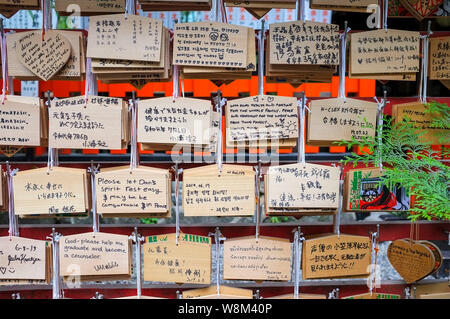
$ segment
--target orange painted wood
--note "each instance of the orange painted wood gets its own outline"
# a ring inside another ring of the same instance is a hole
[[[345,153],[346,151],[346,147],[344,146],[332,146],[334,147],[329,147],[329,152],[332,153]]]

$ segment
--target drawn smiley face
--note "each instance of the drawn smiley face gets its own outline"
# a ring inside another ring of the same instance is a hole
[[[217,41],[219,37],[219,33],[217,32],[211,32],[209,35],[210,39],[213,41]]]
[[[220,36],[220,40],[224,42],[225,42],[229,41],[229,37],[227,33],[222,33]]]

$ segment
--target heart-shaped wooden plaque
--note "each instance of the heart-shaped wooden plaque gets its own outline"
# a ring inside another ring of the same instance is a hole
[[[433,254],[435,258],[435,266],[433,270],[430,274],[431,275],[435,273],[439,270],[442,265],[443,261],[443,257],[442,253],[437,245],[431,242],[427,241],[420,241],[420,243],[426,246],[430,249]]]
[[[432,273],[435,268],[435,258],[432,252],[425,244],[407,239],[401,239],[392,242],[388,247],[387,256],[391,264],[404,280],[409,284],[420,280]]]
[[[437,10],[438,6],[442,4],[444,0],[400,0],[401,4],[413,15],[416,19],[421,20],[426,17],[430,15],[436,10]]]
[[[41,31],[30,32],[26,32],[24,36],[19,39],[16,44],[16,53],[21,63],[34,74],[44,81],[51,79],[55,74],[59,72],[64,65],[68,62],[71,54],[71,48],[70,43],[61,33],[56,30],[49,30],[45,32],[44,40],[43,41]]]

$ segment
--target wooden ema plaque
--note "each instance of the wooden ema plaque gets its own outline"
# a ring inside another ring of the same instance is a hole
[[[22,9],[25,10],[40,10],[40,1],[38,0],[0,0],[0,12],[4,17],[8,19],[18,12],[18,11]]]
[[[350,66],[352,74],[380,74],[403,73],[415,73],[419,71],[420,56],[419,58],[420,33],[416,32],[400,30],[381,30],[368,31],[350,34]]]
[[[269,52],[270,58],[270,64],[279,64],[296,65],[300,64],[313,65],[339,65],[339,60],[340,56],[339,49],[339,27],[338,25],[307,21],[291,21],[293,22],[276,23],[270,24],[270,48]]]
[[[219,293],[217,293],[217,286],[211,286],[206,288],[194,289],[186,290],[182,292],[183,299],[253,299],[253,290],[232,287],[224,286],[220,285],[219,289]]]
[[[333,75],[337,70],[337,65],[305,64],[272,64],[270,61],[270,56],[268,53],[265,57],[265,67],[266,83],[282,83],[287,82],[296,88],[303,83],[312,83],[316,82],[327,83],[331,83]],[[266,48],[272,48],[272,40],[270,36],[266,39]]]
[[[430,294],[422,295],[420,299],[450,299],[450,293],[444,293],[440,294]]]
[[[7,103],[6,101],[28,106],[32,106],[39,109],[39,120],[38,125],[39,129],[37,131],[34,124],[32,130],[29,134],[33,134],[32,140],[37,136],[40,136],[40,140],[38,145],[44,147],[48,145],[48,112],[46,107],[41,99],[37,97],[32,97],[12,95],[5,95],[5,103]],[[27,146],[20,146],[9,145],[5,146],[0,146],[3,153],[7,156],[11,156],[22,149],[22,148]],[[7,115],[2,114],[2,118],[11,120],[16,123],[18,118],[19,120],[21,116],[19,116],[17,111],[14,117],[10,115],[6,116]],[[22,124],[27,131],[30,129],[29,125]],[[24,120],[29,124],[35,122],[34,116],[32,121]],[[8,136],[12,136],[13,134],[6,132],[5,135]],[[18,133],[13,135],[19,135],[22,133],[16,132]],[[34,108],[32,113],[35,114]],[[2,108],[0,108],[1,113]],[[0,128],[0,133],[2,130]]]
[[[372,12],[376,5],[378,6],[378,0],[310,0],[310,8],[313,9],[328,10],[350,12]],[[368,9],[371,8],[372,10]]]
[[[212,6],[212,0],[155,0],[157,1],[151,0],[140,0],[139,3],[142,10],[146,12],[149,11],[210,11]]]
[[[108,217],[169,217],[171,210],[171,174],[167,170],[149,167],[140,166],[135,169],[131,170],[129,166],[122,166],[103,169],[96,176],[97,212],[103,216]]]
[[[327,213],[334,213],[338,207],[339,189],[339,181],[340,173],[339,168],[329,166],[304,163],[286,165],[269,167],[265,179],[266,194],[265,198],[266,204],[266,212],[270,215],[319,215]]]
[[[255,30],[252,28],[247,28],[248,33],[246,47],[247,45],[247,59],[245,69],[232,67],[223,66],[219,67],[209,66],[183,66],[181,70],[181,79],[209,79],[218,85],[222,85],[219,83],[226,83],[231,82],[236,79],[251,79],[252,73],[256,71],[256,51]]]
[[[125,4],[126,0],[78,0],[75,4],[79,6],[79,10],[73,10],[71,6],[74,2],[71,0],[55,0],[55,10],[61,15],[65,15],[86,16],[102,14],[109,13],[121,13],[125,12]]]
[[[210,129],[212,117],[212,106],[210,101],[190,98],[178,98],[174,100],[173,97],[168,97],[139,101],[138,114],[137,113],[138,121],[138,142],[153,145],[156,147],[166,147],[174,145],[183,146],[183,145],[196,146],[207,146],[210,142]]]
[[[49,112],[49,147],[60,149],[62,148],[75,149],[121,149],[126,148],[126,133],[128,117],[126,110],[126,106],[122,99],[96,96],[89,96],[86,102],[85,96],[81,96],[64,99],[59,99],[51,103],[51,108]]]
[[[450,80],[441,80],[440,82],[448,89],[450,90]]]
[[[426,105],[420,102],[410,102],[412,103],[397,104],[393,106],[392,112],[394,119],[394,123],[397,123],[408,118],[414,128],[418,129],[423,134],[419,136],[419,141],[423,143],[434,145],[440,145],[441,143],[440,139],[443,137],[448,136],[448,130],[432,127],[433,118],[434,119],[438,118],[442,115],[435,113],[426,113]]]
[[[70,281],[77,278],[83,281],[100,280],[126,280],[130,278],[131,274],[132,257],[131,253],[131,242],[127,236],[107,233],[93,232],[60,237],[60,272],[66,281]]]
[[[433,12],[437,11],[437,9],[445,0],[419,0],[421,1],[413,0],[399,0],[401,5],[405,7],[405,9],[419,21],[423,20],[425,17],[430,16]]]
[[[226,119],[226,130],[225,141],[227,147],[242,149],[253,148],[269,148],[274,152],[280,148],[287,148],[297,146],[298,128],[298,110],[296,98],[272,96],[257,96],[229,101],[225,109]]]
[[[33,6],[39,6],[38,0],[0,0],[0,5],[9,6],[26,6],[24,7]]]
[[[132,56],[128,59],[98,58],[92,58],[91,61],[92,71],[102,83],[108,84],[123,83],[128,83],[139,89],[143,88],[147,83],[152,82],[168,81],[171,76],[172,70],[170,51],[170,36],[168,28],[162,27],[161,46],[161,50],[160,59],[157,61],[148,61],[134,60]]]
[[[432,274],[436,269],[436,259],[434,254],[427,244],[414,241],[410,239],[399,239],[391,243],[388,248],[387,254],[389,262],[405,281],[408,284],[418,281]]]
[[[285,239],[270,237],[259,237],[257,242],[254,236],[229,239],[224,242],[224,272],[223,276],[225,280],[244,280],[267,281],[289,281],[291,276],[291,245],[289,240]]]
[[[275,1],[271,0],[248,0],[244,1],[224,0],[225,5],[228,7],[239,7],[243,8],[256,18],[258,21],[269,12],[273,9],[296,9],[296,0],[279,0]]]
[[[55,167],[49,171],[46,167],[29,170],[20,171],[13,177],[14,197],[15,214],[20,216],[41,215],[50,216],[59,215],[72,216],[78,213],[84,213],[89,209],[88,204],[88,183],[85,170],[72,168]]]
[[[429,80],[450,80],[450,36],[445,37],[430,38],[430,43],[429,76]]]
[[[173,60],[173,64],[177,65],[188,66],[223,67],[229,67],[243,69],[247,68],[247,46],[248,28],[240,26],[216,22],[195,22],[193,23],[179,23],[174,25]]]
[[[163,24],[161,20],[152,19],[147,17],[135,15],[126,15],[122,14],[103,15],[90,17],[88,42],[87,47],[87,57],[101,59],[107,58],[112,59],[155,62],[160,62],[161,56],[163,29]]]
[[[229,102],[226,109],[226,137],[227,145],[233,146],[236,142],[259,141],[286,139],[294,139],[298,137],[298,107],[296,98],[272,96],[264,95],[266,96],[257,96],[234,100]]]
[[[0,153],[9,158],[13,156],[19,152],[22,151],[23,147],[19,146],[0,146]]]
[[[183,170],[183,207],[185,216],[253,216],[256,207],[255,198],[255,176],[252,167],[246,166],[224,164],[220,176],[217,165],[212,165]]]
[[[435,274],[440,268],[442,265],[443,261],[443,257],[442,253],[437,245],[429,241],[421,240],[416,242],[419,243],[429,248],[431,252],[432,252],[435,259],[435,263],[433,271],[429,274],[431,275]]]
[[[417,38],[420,34],[404,33],[398,30],[381,30],[384,32],[363,33],[356,44],[351,37],[350,42],[349,58],[348,75],[349,79],[375,79],[381,81],[416,81],[418,70],[418,51],[419,43]],[[407,57],[402,54],[406,51],[417,52],[417,55],[410,54]],[[357,49],[359,58],[355,60],[353,56],[353,51]],[[407,36],[411,36],[410,42],[414,42],[414,45],[408,46]],[[402,64],[405,59],[408,61],[408,66]],[[381,70],[376,67],[381,64]],[[367,68],[361,65],[370,65]],[[401,71],[405,66],[407,70]],[[370,53],[371,58],[365,53]],[[353,71],[356,66],[358,71]],[[404,35],[404,40],[401,39]],[[386,36],[390,38],[385,39]],[[370,43],[370,45],[365,44]]]
[[[445,294],[450,294],[450,286],[448,282],[441,282],[437,283],[425,284],[414,285],[413,287],[413,291],[415,291],[415,295],[416,299],[422,299],[427,297],[428,295],[433,296]]]
[[[55,74],[53,69],[62,63],[60,59],[65,57],[66,53],[54,56],[54,61],[46,61],[48,62],[45,68],[39,68],[39,72],[46,76],[53,74],[51,77],[52,80],[82,80],[82,74],[86,73],[85,66],[86,57],[85,54],[85,39],[81,31],[67,30],[49,30],[53,34],[68,41],[70,48],[69,57],[66,63]],[[13,33],[6,34],[7,46],[8,70],[9,75],[21,80],[37,80],[41,79],[40,77],[21,62],[18,52],[20,49],[19,41],[24,38],[33,39],[41,43],[42,34],[42,30],[36,30]],[[37,70],[36,61],[31,66]],[[68,49],[65,46],[64,50]]]
[[[382,174],[379,168],[361,168],[357,169],[351,169],[345,174],[344,199],[345,211],[355,212],[368,211],[406,211],[410,209],[410,202],[409,191],[396,185],[386,185],[381,183]]]
[[[311,113],[307,116],[307,143],[315,145],[325,146],[336,145],[333,143],[344,140],[351,141],[353,137],[357,140],[361,140],[366,137],[375,137],[375,132],[377,117],[377,103],[348,98],[334,98],[332,99],[314,100],[310,102]]]
[[[275,64],[270,62],[270,54],[266,54],[265,59],[265,67],[266,83],[288,83],[295,88],[296,88],[303,83],[313,83],[317,82],[324,83],[331,83],[333,75],[337,70],[337,65],[307,64]],[[273,48],[272,42],[278,39],[271,40],[273,39],[270,35],[266,40],[266,48]]]
[[[18,237],[11,237],[0,237],[0,281],[4,282],[6,280],[17,280],[21,281],[26,280],[38,280],[45,281],[49,279],[48,249],[46,248],[49,246],[46,241],[36,240]]]
[[[34,104],[30,99],[29,103],[17,101],[7,98],[11,96],[7,96],[5,100],[4,104],[0,105],[0,145],[13,146],[40,146],[41,142],[41,112],[39,99],[34,99]]]
[[[71,55],[71,47],[70,43],[62,34],[55,30],[47,30],[42,40],[42,35],[39,31],[27,33],[18,39],[16,49],[16,53],[21,63],[34,74],[44,81],[47,81],[60,71],[60,70],[68,61]]]
[[[177,247],[176,240],[176,234],[167,234],[147,237],[143,247],[144,255],[144,280],[149,281],[168,282],[198,284],[210,284],[211,278],[211,239],[208,237],[180,233]]]
[[[303,279],[332,278],[359,276],[365,276],[369,275],[369,266],[371,263],[371,243],[369,237],[358,236],[341,234],[340,236],[332,234],[310,239],[308,239],[303,243],[302,252],[302,271]]]

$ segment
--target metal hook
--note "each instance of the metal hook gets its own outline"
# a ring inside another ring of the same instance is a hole
[[[297,162],[299,163],[306,164],[305,151],[305,124],[306,126],[305,120],[306,104],[306,100],[305,91],[303,91],[299,94],[301,94],[301,102],[297,101],[298,105],[299,119],[299,134],[297,142]]]
[[[8,232],[10,236],[19,236],[19,222],[18,217],[15,213],[14,199],[13,178],[20,169],[11,169],[9,162],[10,161],[6,161],[6,176],[8,188],[8,208],[9,226],[9,230]]]
[[[132,97],[130,101],[130,107],[132,116],[131,133],[131,144],[130,165],[130,169],[131,169],[130,173],[132,173],[132,171],[138,167],[139,163],[139,152],[137,142],[137,104],[136,91],[132,90]]]
[[[302,232],[301,231],[301,227],[297,225],[297,228],[292,231],[294,234],[294,239],[293,243],[294,247],[294,266],[293,264],[294,270],[294,299],[298,299],[299,295],[300,272],[301,262],[301,254],[300,245],[305,239]]]
[[[104,299],[104,295],[99,293],[100,292],[95,292],[95,296],[91,297],[91,299]]]
[[[330,293],[329,292],[328,299],[339,299],[339,288],[337,288],[333,289]]]
[[[95,233],[99,232],[99,228],[100,224],[99,220],[99,216],[97,212],[97,205],[96,184],[96,176],[99,171],[100,164],[99,163],[96,167],[93,162],[95,161],[91,160],[91,165],[87,170],[90,175],[91,182],[92,204],[91,210],[93,219],[93,232]]]
[[[342,161],[340,164],[340,175],[339,182],[338,207],[336,215],[333,216],[334,220],[334,233],[337,234],[338,238],[340,238],[340,225],[342,210],[343,202],[343,198],[344,178],[344,169]]]
[[[216,163],[218,167],[218,175],[220,176],[222,172],[223,158],[223,134],[222,130],[223,122],[223,108],[222,93],[219,88],[217,92],[217,96],[214,98],[214,102],[216,106],[216,111],[218,112],[219,116],[219,128],[217,136],[216,145]]]
[[[226,239],[222,234],[219,227],[216,227],[215,232],[213,233],[209,232],[208,236],[214,236],[215,241],[216,255],[215,253],[216,263],[216,287],[217,295],[220,295],[220,242],[226,240]]]
[[[255,172],[255,183],[256,201],[255,222],[255,233],[256,243],[258,243],[259,239],[260,232],[261,214],[261,205],[260,196],[261,198],[260,189],[260,180],[262,176],[262,167],[261,160],[258,160],[258,166],[254,166]]]
[[[259,96],[263,96],[264,94],[264,67],[265,45],[265,20],[261,18],[261,28],[258,40],[259,41],[259,45],[258,66],[258,92]]]
[[[348,21],[345,21],[344,26],[344,31],[342,35],[341,34],[340,52],[340,56],[339,77],[339,86],[338,97],[344,99],[345,101],[346,97],[345,91],[346,75],[346,67],[347,45],[347,41],[349,28],[348,27]]]
[[[404,299],[411,299],[410,289],[411,288],[408,287],[404,288]]]
[[[180,188],[179,181],[179,177],[183,170],[178,168],[178,162],[177,160],[175,164],[171,169],[175,175],[175,204],[176,222],[176,245],[178,246],[179,239],[180,233],[180,223],[179,202],[179,194]]]
[[[51,235],[46,238],[52,241],[52,261],[53,265],[52,280],[52,291],[53,299],[59,299],[63,298],[64,293],[63,291],[61,278],[60,274],[59,241],[61,234],[57,233],[53,226]]]
[[[136,265],[135,266],[136,276],[137,288],[136,286],[137,291],[137,295],[138,299],[141,299],[142,293],[142,282],[141,251],[141,243],[144,242],[144,237],[142,237],[138,232],[138,228],[136,227],[138,226],[134,227],[134,231],[129,237],[135,244]]]

